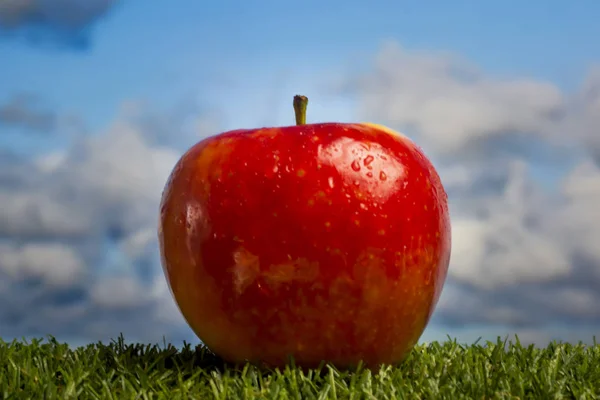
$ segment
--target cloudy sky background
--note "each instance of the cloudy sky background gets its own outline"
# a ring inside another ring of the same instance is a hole
[[[167,3],[138,0],[0,0],[0,338],[44,337],[47,333],[74,344],[111,339],[123,332],[127,341],[197,343],[171,298],[159,262],[156,235],[158,201],[166,179],[177,158],[197,140],[228,129],[293,124],[292,97],[296,92],[310,96],[308,121],[374,121],[401,130],[417,141],[436,164],[450,196],[453,227],[453,253],[448,281],[434,317],[421,340],[444,340],[447,334],[465,342],[518,334],[523,341],[543,345],[552,339],[592,342],[592,335],[600,336],[600,49],[599,2],[592,0],[573,2],[547,0],[488,2],[459,0],[450,2],[305,0],[297,3],[272,0],[206,2],[175,0]]]

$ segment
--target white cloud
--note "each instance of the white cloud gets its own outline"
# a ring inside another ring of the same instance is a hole
[[[557,237],[565,250],[578,253],[587,258],[593,263],[594,274],[600,281],[600,222],[600,169],[596,163],[589,159],[581,162],[577,167],[573,169],[563,182],[561,192],[565,201],[561,208],[556,210],[553,223],[557,233]]]
[[[90,295],[91,301],[98,305],[108,308],[121,308],[128,309],[136,307],[148,301],[148,295],[145,288],[135,276],[127,275],[121,276],[113,276],[105,278],[98,282],[91,288]]]
[[[533,208],[544,205],[535,201],[529,190],[532,183],[527,180],[526,171],[522,162],[514,162],[509,165],[511,171],[503,192],[495,198],[487,199],[486,204],[488,210],[486,217],[460,216],[453,221],[453,248],[451,276],[459,281],[468,283],[482,288],[489,289],[521,283],[536,283],[565,278],[572,272],[572,267],[566,254],[558,248],[549,232],[533,227],[527,226],[527,217],[540,209]]]
[[[122,252],[130,259],[136,259],[144,256],[148,251],[148,246],[155,245],[157,233],[156,229],[146,228],[133,233],[125,238],[120,244]]]
[[[521,132],[547,135],[563,107],[563,96],[557,87],[549,83],[526,79],[495,79],[485,75],[461,59],[444,54],[408,52],[392,42],[384,47],[377,57],[373,72],[354,83],[360,91],[362,112],[373,118],[387,121],[392,125],[413,128],[420,136],[420,140],[435,152],[452,154],[465,149],[479,140],[484,140],[510,132]]]
[[[559,133],[567,138],[581,141],[595,158],[597,162],[600,161],[600,135],[597,134],[598,126],[600,126],[600,63],[591,68],[589,74],[584,80],[578,92],[571,96],[564,124],[559,127]]]
[[[47,284],[53,286],[67,286],[75,282],[80,279],[85,270],[83,261],[73,249],[65,245],[58,243],[54,243],[36,244],[30,243],[23,246],[9,245],[0,245],[0,271],[12,279],[19,280],[34,278],[42,279]]]
[[[68,149],[31,160],[13,159],[6,162],[7,168],[0,168],[0,279],[5,285],[0,285],[0,336],[7,337],[41,333],[67,337],[79,336],[91,340],[110,340],[123,332],[130,340],[159,341],[165,334],[172,339],[193,338],[174,302],[166,284],[158,258],[157,226],[160,197],[167,177],[182,152],[164,142],[157,142],[150,126],[141,124],[125,112],[105,131],[91,136],[81,137]],[[176,138],[179,132],[175,129],[172,133]]]

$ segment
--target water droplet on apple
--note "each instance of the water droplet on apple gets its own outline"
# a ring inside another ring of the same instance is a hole
[[[360,203],[359,205],[361,209],[366,210],[369,208],[363,203]]]
[[[359,186],[360,184],[361,183],[357,180],[354,180],[353,183],[355,186]]]
[[[334,181],[333,177],[330,176],[328,179],[328,184],[330,188],[334,188]]]
[[[361,168],[359,163],[358,160],[354,160],[351,165],[351,168],[355,171],[357,172],[360,171]]]
[[[387,176],[385,172],[384,171],[380,171],[379,177],[381,181],[383,181],[387,180]]]
[[[372,178],[373,177],[373,173],[371,172],[369,172],[365,175],[367,175],[367,177]]]
[[[367,166],[373,162],[374,158],[372,155],[368,155],[364,160],[364,162],[363,160],[365,166]]]

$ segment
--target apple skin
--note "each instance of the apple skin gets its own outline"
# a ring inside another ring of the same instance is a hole
[[[206,346],[227,361],[237,363],[246,361],[282,368],[292,355],[297,366],[312,368],[323,360],[341,368],[355,366],[361,361],[368,367],[400,362],[414,346],[427,325],[441,293],[449,265],[451,241],[447,196],[434,166],[410,139],[383,126],[371,124],[324,123],[284,127],[229,131],[200,141],[185,153],[173,169],[163,193],[160,215],[159,236],[162,263],[171,291],[186,321]]]

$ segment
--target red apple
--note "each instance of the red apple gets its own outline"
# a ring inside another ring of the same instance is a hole
[[[173,295],[188,324],[208,348],[230,362],[247,361],[282,367],[292,355],[298,366],[314,367],[323,360],[340,367],[354,366],[361,360],[368,366],[400,362],[416,343],[430,319],[445,282],[450,256],[450,227],[447,196],[434,166],[410,139],[383,126],[364,123],[327,123],[305,124],[306,97],[295,96],[297,126],[228,131],[198,142],[184,154],[173,169],[162,196],[159,233],[162,264]]]

